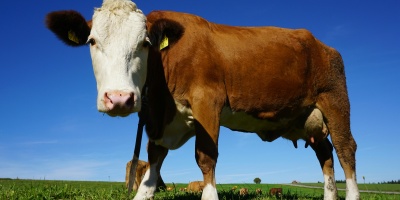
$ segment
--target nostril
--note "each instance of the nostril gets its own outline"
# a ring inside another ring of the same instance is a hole
[[[130,92],[129,97],[126,102],[126,104],[125,102],[126,106],[130,107],[134,106],[134,95],[135,94],[131,93]]]
[[[113,103],[110,97],[109,98],[109,93],[106,92],[104,95],[104,102],[107,103],[111,103],[112,104]]]

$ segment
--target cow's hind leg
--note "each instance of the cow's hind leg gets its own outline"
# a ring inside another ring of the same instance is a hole
[[[351,133],[350,126],[350,107],[348,99],[346,90],[343,89],[336,92],[326,93],[321,94],[319,98],[317,103],[317,107],[321,110],[324,116],[329,132],[331,136],[332,142],[337,154],[340,163],[344,171],[346,179],[346,199],[359,199],[359,192],[358,187],[356,182],[355,155],[356,150],[357,146],[355,141]]]
[[[323,172],[324,178],[324,198],[327,199],[332,200],[336,200],[337,198],[337,190],[335,182],[334,173],[334,166],[333,155],[332,153],[333,149],[332,145],[326,137],[325,139],[317,143],[314,143],[310,144],[310,145],[315,152],[321,166]]]
[[[168,149],[158,145],[151,141],[149,141],[147,149],[148,153],[148,158],[150,166],[148,170],[146,172],[140,185],[137,193],[134,199],[134,200],[153,199],[155,193],[157,189],[157,183],[161,181],[160,170],[163,162],[168,153]]]

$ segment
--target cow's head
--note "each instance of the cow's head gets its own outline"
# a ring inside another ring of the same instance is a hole
[[[145,83],[147,68],[148,46],[150,42],[147,36],[146,25],[146,16],[137,7],[134,3],[129,0],[104,0],[102,7],[95,10],[92,20],[87,22],[80,14],[74,11],[62,11],[49,13],[46,18],[47,27],[51,30],[63,41],[68,45],[73,46],[89,45],[98,92],[97,103],[98,110],[106,113],[111,116],[126,116],[131,113],[140,111],[141,107],[141,91]]]

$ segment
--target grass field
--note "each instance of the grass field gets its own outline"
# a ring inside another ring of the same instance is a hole
[[[64,200],[68,199],[85,200],[99,199],[103,200],[114,199],[132,199],[135,194],[128,195],[124,183],[118,182],[98,182],[76,181],[61,181],[39,180],[0,180],[0,200],[19,200],[30,199],[34,200],[38,199],[43,200],[51,199]],[[293,186],[274,184],[218,184],[217,188],[220,200],[236,200],[257,199],[261,200],[278,199],[294,199],[298,200],[309,199],[317,200],[318,199],[323,199],[323,190],[314,188],[304,188]],[[166,184],[169,186],[175,186],[175,190],[156,193],[155,199],[200,199],[201,195],[194,193],[189,193],[178,190],[187,186],[187,184]],[[360,190],[377,191],[395,191],[400,192],[400,185],[392,184],[359,184]],[[400,194],[370,193],[361,193],[361,199],[396,200],[400,200]],[[269,196],[267,191],[273,187],[279,187],[283,188],[283,194],[281,197]],[[240,196],[238,190],[243,187],[248,188],[250,193],[246,196]],[[255,190],[260,187],[264,193],[260,195],[256,195]],[[345,191],[339,191],[339,195],[340,199],[344,199]],[[311,184],[304,184],[304,185],[321,187],[322,184]],[[345,184],[338,184],[338,188],[345,188]],[[235,186],[239,187],[235,192],[230,189]]]

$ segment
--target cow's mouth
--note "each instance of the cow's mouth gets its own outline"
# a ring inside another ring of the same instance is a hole
[[[110,116],[113,117],[126,117],[135,112],[131,109],[130,110],[122,109],[118,109],[116,108],[112,110],[107,110],[105,113]]]

